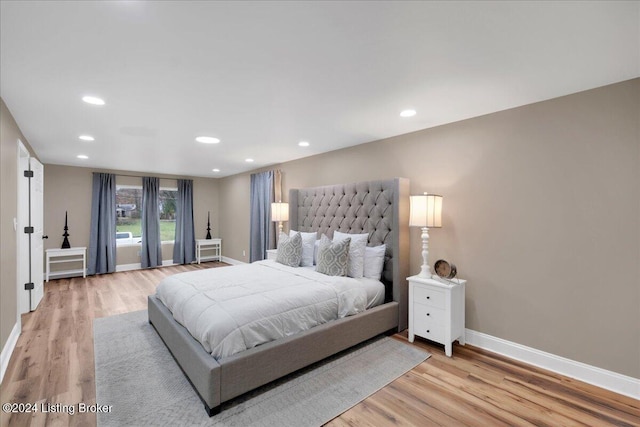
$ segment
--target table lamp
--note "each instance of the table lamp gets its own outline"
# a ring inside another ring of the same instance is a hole
[[[271,220],[279,223],[279,233],[283,233],[283,222],[289,220],[289,203],[278,202],[276,203],[271,203]]]
[[[422,239],[422,251],[423,263],[418,277],[431,278],[431,274],[428,259],[428,241],[429,237],[428,232],[428,228],[437,228],[442,227],[442,205],[443,197],[439,195],[424,193],[424,195],[416,195],[410,196],[410,226],[421,227],[422,231],[421,237]]]

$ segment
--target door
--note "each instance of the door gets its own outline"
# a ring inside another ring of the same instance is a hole
[[[31,187],[30,194],[30,218],[33,231],[31,238],[31,281],[34,285],[31,295],[31,311],[35,310],[43,297],[44,290],[43,286],[44,278],[43,270],[44,260],[43,229],[44,188],[43,175],[43,166],[36,158],[30,157],[30,166],[33,176],[30,180]]]
[[[18,308],[19,314],[27,313],[31,310],[30,299],[30,291],[25,288],[25,284],[31,282],[30,273],[30,249],[29,245],[30,235],[24,232],[25,227],[29,227],[29,184],[30,178],[26,177],[24,172],[30,170],[29,161],[29,153],[22,143],[18,142],[18,199],[17,222],[18,283],[17,284]]]

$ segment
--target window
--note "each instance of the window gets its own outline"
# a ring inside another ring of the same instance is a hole
[[[142,188],[131,186],[116,186],[116,244],[120,245],[141,243],[141,220],[142,198]]]
[[[118,185],[116,188],[116,239],[117,245],[137,244],[141,244],[142,190],[142,186],[136,186]],[[166,242],[171,242],[175,239],[176,207],[177,189],[173,188],[161,188],[159,192],[160,232],[161,241]]]
[[[160,188],[159,195],[160,228],[161,241],[165,242],[168,241],[174,241],[175,237],[176,217],[176,209],[177,189]]]

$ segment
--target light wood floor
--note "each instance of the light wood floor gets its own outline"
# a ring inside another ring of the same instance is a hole
[[[375,426],[396,425],[427,426],[431,425],[452,426],[571,426],[575,425],[602,426],[640,426],[640,401],[623,396],[469,346],[454,346],[454,357],[446,358],[442,347],[416,338],[416,344],[432,353],[431,358],[329,423],[333,426]],[[1,403],[11,402],[60,404],[95,403],[94,361],[92,319],[145,309],[147,295],[154,293],[156,284],[165,276],[194,269],[224,266],[220,263],[206,263],[201,265],[167,267],[142,271],[133,271],[93,277],[54,280],[45,285],[45,297],[36,311],[23,316],[23,330],[11,359],[0,390]],[[77,414],[70,416],[63,413],[13,414],[0,413],[0,426],[40,426],[95,425],[96,419],[94,414]],[[396,334],[395,339],[406,341],[406,334]]]

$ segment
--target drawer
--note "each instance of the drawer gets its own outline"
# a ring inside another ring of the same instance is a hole
[[[443,325],[434,322],[426,319],[422,319],[419,321],[414,321],[414,334],[430,340],[435,341],[440,343],[444,343],[445,335],[445,329]]]
[[[425,305],[419,304],[414,304],[413,310],[414,322],[419,322],[428,321],[431,323],[443,325],[446,324],[446,311],[432,306]]]
[[[445,295],[444,291],[421,285],[414,285],[414,290],[413,294],[414,302],[427,305],[438,308],[445,309]]]

